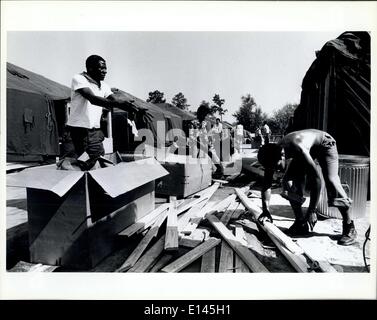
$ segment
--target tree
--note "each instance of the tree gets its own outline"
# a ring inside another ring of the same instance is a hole
[[[270,122],[270,128],[274,134],[280,135],[284,135],[287,128],[290,120],[293,116],[294,112],[298,105],[298,104],[287,103],[286,105],[285,105],[280,109],[274,112],[274,113],[269,122]]]
[[[181,92],[180,92],[174,96],[171,103],[175,106],[183,110],[187,110],[190,105],[188,103],[187,105],[187,100]]]
[[[236,119],[238,124],[242,124],[245,130],[247,130],[254,133],[258,126],[260,126],[263,122],[268,119],[266,113],[263,113],[261,108],[257,106],[257,105],[253,97],[249,94],[246,95],[241,97],[241,105],[238,111],[236,111],[233,115]]]
[[[211,115],[212,113],[209,103],[209,102],[203,100],[197,110],[196,115],[199,121],[203,121],[204,119],[207,115]]]
[[[225,102],[225,99],[221,99],[219,95],[220,94],[215,94],[212,100],[215,103],[211,106],[211,110],[212,114],[217,113],[218,113],[222,122],[222,117],[228,110],[223,108],[222,106]]]
[[[165,103],[166,101],[166,99],[164,99],[164,93],[159,91],[160,90],[156,90],[152,92],[149,92],[149,98],[145,101],[149,102],[154,103]]]

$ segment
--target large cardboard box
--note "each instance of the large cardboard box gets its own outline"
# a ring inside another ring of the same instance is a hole
[[[188,156],[170,154],[161,162],[162,166],[170,173],[158,181],[156,188],[156,193],[163,195],[180,197],[186,197],[206,188],[211,184],[212,174],[212,161],[208,158],[201,158],[195,159]]]
[[[155,159],[146,159],[127,163],[120,163],[115,166],[85,172],[57,170],[55,165],[29,169],[7,179],[7,186],[27,187],[27,203],[31,262],[85,269],[92,268],[115,249],[116,234],[154,209],[154,200],[155,180],[164,176],[168,173]]]

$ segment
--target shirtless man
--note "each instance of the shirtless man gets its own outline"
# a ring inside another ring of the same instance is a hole
[[[313,129],[297,131],[288,134],[277,144],[267,144],[261,148],[258,154],[258,160],[265,168],[265,172],[264,181],[262,189],[262,198],[263,212],[260,218],[261,221],[266,218],[272,220],[269,210],[269,204],[271,192],[271,188],[274,171],[285,168],[285,159],[291,159],[283,178],[283,191],[282,196],[289,200],[295,215],[295,221],[288,231],[289,235],[304,235],[309,233],[309,226],[312,231],[317,221],[316,210],[319,200],[321,188],[321,179],[316,164],[314,160],[317,160],[322,170],[328,196],[328,206],[337,207],[341,214],[343,219],[343,232],[341,237],[338,241],[338,245],[352,245],[356,240],[357,234],[349,210],[352,202],[342,187],[338,173],[338,153],[335,139],[325,132]],[[309,184],[310,194],[310,201],[309,206],[305,214],[302,213],[303,194],[305,183],[305,176]]]

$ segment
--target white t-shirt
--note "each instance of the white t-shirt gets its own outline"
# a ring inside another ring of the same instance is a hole
[[[263,134],[270,134],[271,131],[270,130],[269,126],[266,124],[262,127]]]
[[[222,132],[223,128],[222,124],[220,123],[217,125],[216,123],[212,129],[213,134],[214,133],[216,133],[220,134]]]
[[[100,122],[103,108],[101,106],[93,105],[76,90],[84,88],[90,88],[94,94],[94,95],[106,98],[112,94],[111,88],[104,82],[101,82],[101,87],[99,88],[97,84],[89,80],[81,74],[77,74],[72,78],[71,93],[70,114],[68,120],[67,125],[75,127],[81,127],[90,129],[93,128],[100,128]]]

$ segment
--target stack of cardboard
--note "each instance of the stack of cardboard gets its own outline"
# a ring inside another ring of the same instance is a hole
[[[28,169],[7,179],[7,186],[27,187],[27,203],[31,262],[85,269],[91,268],[114,250],[116,234],[153,210],[155,203],[155,180],[169,174],[158,162],[152,159],[146,159],[127,163],[120,163],[114,166],[85,172],[57,170],[55,165]]]

